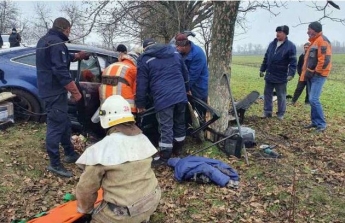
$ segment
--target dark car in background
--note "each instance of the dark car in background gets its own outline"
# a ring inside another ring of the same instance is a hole
[[[14,104],[14,116],[17,121],[22,120],[26,121],[31,120],[37,121],[44,120],[44,106],[38,95],[36,67],[36,62],[35,47],[18,47],[14,48],[6,49],[0,51],[0,92],[12,92],[17,96],[11,100]],[[72,123],[74,127],[86,127],[91,124],[90,119],[99,106],[99,101],[98,88],[100,84],[102,70],[112,63],[116,62],[118,57],[118,53],[94,47],[82,45],[66,44],[71,53],[75,53],[83,50],[91,53],[90,59],[86,60],[71,62],[70,67],[70,74],[77,84],[78,87],[83,96],[82,100],[77,103],[69,102],[69,112]]]

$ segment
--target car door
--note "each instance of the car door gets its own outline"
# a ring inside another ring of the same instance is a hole
[[[103,132],[100,127],[99,123],[92,123],[91,118],[100,106],[99,93],[99,87],[101,83],[101,75],[106,66],[115,61],[117,61],[117,58],[94,53],[92,53],[88,60],[82,60],[77,62],[77,70],[75,65],[71,64],[71,74],[75,81],[82,95],[82,99],[77,103],[70,101],[71,108],[70,112],[74,108],[74,115],[76,119],[82,126],[84,130],[90,130],[96,133]]]

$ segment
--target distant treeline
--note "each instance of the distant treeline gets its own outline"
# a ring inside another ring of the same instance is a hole
[[[265,47],[260,44],[255,44],[249,43],[247,44],[241,45],[237,45],[234,50],[233,54],[236,55],[261,55],[265,53],[266,51],[266,45]],[[332,52],[335,53],[345,53],[345,42],[333,41],[332,42]],[[298,44],[300,45],[296,45],[297,49],[297,54],[301,54],[303,50],[303,44]]]

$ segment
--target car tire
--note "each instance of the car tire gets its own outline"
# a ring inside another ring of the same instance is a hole
[[[29,92],[19,89],[12,89],[9,91],[16,95],[16,97],[10,100],[13,104],[14,108],[14,117],[15,121],[40,121],[42,115],[40,115],[41,109],[39,101],[31,94]]]

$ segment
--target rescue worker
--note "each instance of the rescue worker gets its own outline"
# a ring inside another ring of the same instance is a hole
[[[130,52],[128,54],[120,53],[119,58],[118,57],[119,62],[116,62],[112,64],[105,69],[102,74],[102,83],[99,88],[100,100],[102,104],[105,99],[112,95],[120,95],[127,100],[128,103],[130,104],[132,113],[137,113],[137,109],[134,102],[136,89],[137,65],[137,54]]]
[[[138,109],[138,113],[144,112],[147,104],[147,95],[149,94],[153,99],[153,105],[159,125],[160,138],[159,143],[159,157],[153,161],[153,165],[157,165],[166,164],[167,160],[171,157],[173,150],[177,153],[181,150],[186,135],[185,116],[185,112],[187,101],[187,91],[189,93],[188,72],[180,54],[170,45],[164,45],[158,44],[152,39],[148,39],[143,42],[144,52],[138,60],[138,73],[137,80],[136,103]]]
[[[76,163],[84,169],[76,188],[76,195],[78,208],[78,212],[83,213],[92,213],[92,223],[135,223],[148,222],[151,216],[158,206],[161,195],[161,191],[154,173],[151,167],[152,155],[158,152],[148,139],[135,124],[134,117],[130,111],[130,104],[119,95],[113,95],[106,99],[101,106],[100,113],[100,119],[101,125],[104,129],[108,129],[107,136],[97,143],[86,149]],[[99,188],[103,188],[103,200],[99,206],[93,211]]]
[[[15,28],[14,29],[13,27],[12,32],[9,37],[10,46],[11,48],[14,47],[18,47],[20,46],[21,38],[21,37]]]
[[[39,96],[43,100],[47,117],[46,147],[50,160],[50,164],[47,169],[52,172],[61,176],[68,177],[74,176],[71,172],[66,170],[60,161],[59,144],[64,148],[64,161],[67,163],[73,163],[80,157],[75,151],[70,139],[71,137],[71,123],[68,114],[68,92],[71,92],[71,100],[79,101],[82,97],[78,89],[69,72],[70,61],[88,59],[88,54],[84,51],[74,54],[69,54],[67,47],[64,43],[69,41],[68,37],[70,33],[71,26],[68,20],[60,17],[53,22],[53,27],[49,30],[47,34],[40,39],[37,44],[36,53],[37,81]]]

